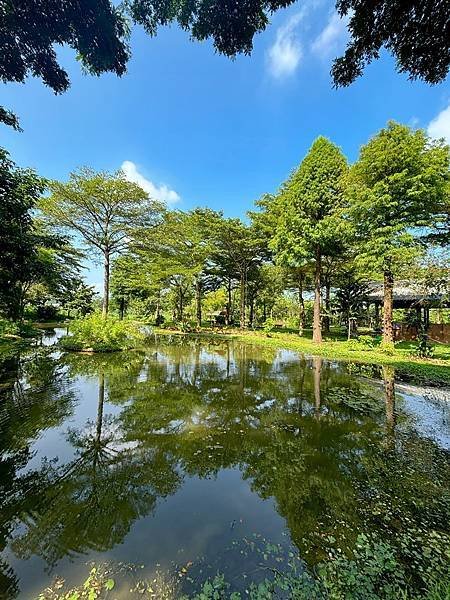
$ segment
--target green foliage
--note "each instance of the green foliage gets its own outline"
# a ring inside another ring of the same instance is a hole
[[[70,325],[70,331],[71,335],[61,338],[59,343],[63,349],[76,351],[87,350],[91,350],[95,352],[105,352],[122,350],[136,347],[143,342],[145,336],[139,327],[131,321],[123,321],[111,316],[105,318],[97,312],[84,318],[73,320]]]
[[[45,187],[45,182],[32,170],[20,169],[10,160],[7,152],[0,147],[0,189],[1,193],[0,212],[0,314],[12,319],[19,319],[23,317],[25,290],[28,285],[35,279],[39,266],[37,251],[37,239],[33,224],[31,212]]]
[[[414,353],[417,356],[421,358],[432,358],[434,353],[434,347],[429,343],[429,339],[427,334],[421,331],[418,336],[418,343]]]
[[[128,18],[145,29],[153,37],[161,26],[176,22],[195,39],[201,41],[211,39],[216,50],[228,56],[252,52],[254,35],[266,29],[272,13],[293,3],[293,0],[259,0],[249,3],[211,2],[203,0],[193,3],[187,0],[174,0],[169,4],[152,0],[128,0],[118,6],[109,0],[98,3],[80,3],[73,1],[37,0],[27,8],[26,19],[23,14],[23,5],[17,0],[2,0],[0,7],[2,18],[0,25],[0,36],[3,46],[9,50],[0,57],[0,73],[4,82],[24,82],[30,74],[40,77],[56,94],[66,91],[69,86],[68,72],[58,63],[54,45],[67,45],[75,51],[85,71],[97,75],[109,71],[123,76],[130,56]],[[406,4],[400,0],[383,0],[374,4],[368,0],[337,0],[336,8],[340,16],[349,18],[348,28],[350,39],[345,54],[334,62],[332,73],[335,86],[350,85],[363,71],[365,66],[379,56],[383,47],[394,55],[399,72],[407,72],[412,79],[421,78],[432,84],[444,80],[449,67],[449,48],[447,32],[448,12],[446,1],[425,3],[413,0]],[[0,106],[0,121],[17,128],[18,122],[10,112]]]
[[[7,336],[20,336],[20,327],[18,323],[5,319],[0,319],[0,337]]]
[[[35,328],[33,326],[31,323],[25,321],[19,322],[14,322],[4,319],[0,319],[0,338],[9,338],[13,337],[28,338],[35,338],[40,336],[42,332]]]
[[[359,241],[358,252],[359,264],[373,274],[379,274],[385,271],[396,273],[420,253],[418,228],[431,227],[445,210],[449,177],[449,147],[441,142],[431,141],[423,130],[413,130],[406,126],[391,122],[362,148],[358,160],[350,170],[348,192],[351,203],[351,214]]]
[[[264,322],[262,328],[265,334],[266,333],[268,336],[275,328],[275,323],[274,319],[269,317]]]
[[[344,342],[346,349],[357,352],[360,351],[371,351],[376,349],[375,341],[373,337],[369,335],[361,335],[356,339],[352,339]]]
[[[271,244],[277,253],[278,260],[287,265],[301,265],[306,261],[315,258],[315,252],[318,247],[321,255],[337,251],[340,240],[344,238],[346,231],[346,222],[341,218],[344,201],[344,177],[347,171],[347,161],[338,147],[324,137],[319,137],[313,144],[300,166],[282,186],[279,195],[274,201],[274,210],[280,212],[274,239]]]
[[[379,351],[384,354],[388,356],[393,356],[395,353],[395,346],[394,342],[392,342],[382,341],[379,346]]]
[[[102,599],[107,596],[109,591],[113,590],[115,586],[115,580],[105,575],[102,569],[94,566],[91,569],[88,577],[81,586],[71,589],[66,592],[58,592],[56,588],[62,587],[63,581],[57,581],[55,586],[46,589],[38,596],[37,600],[91,600]]]
[[[369,335],[359,335],[358,337],[358,341],[362,348],[366,349],[367,350],[373,349],[375,346],[375,341],[373,337]]]

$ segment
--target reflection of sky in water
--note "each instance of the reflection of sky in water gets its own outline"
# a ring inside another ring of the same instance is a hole
[[[167,476],[178,480],[168,492],[155,493],[155,501],[151,508],[130,516],[119,542],[99,552],[90,541],[82,553],[65,547],[53,571],[35,552],[25,561],[9,545],[2,556],[20,578],[22,597],[34,597],[57,573],[75,582],[84,573],[87,560],[112,560],[146,564],[142,574],[150,574],[157,562],[164,568],[175,562],[182,564],[204,556],[220,570],[240,571],[246,560],[223,554],[235,539],[260,534],[274,543],[289,543],[290,535],[318,514],[326,522],[327,512],[347,511],[353,469],[358,474],[358,461],[387,436],[384,383],[349,375],[341,362],[300,357],[292,351],[271,351],[265,354],[261,349],[239,344],[172,346],[162,343],[141,357],[133,354],[99,357],[83,375],[83,364],[91,364],[92,357],[69,355],[76,368],[66,385],[73,394],[71,412],[60,424],[39,430],[35,439],[28,441],[32,455],[20,473],[38,472],[43,459],[59,459],[55,465],[74,462],[83,450],[71,444],[69,433],[76,430],[92,443],[98,431],[98,440],[107,439],[112,457],[122,454],[138,459],[129,476],[137,477],[151,466],[150,476],[158,475],[158,459],[173,469]],[[433,397],[431,390],[397,384],[395,388],[399,415],[398,431],[412,424],[420,436],[430,437],[443,447],[450,448],[449,399]],[[379,410],[374,415],[359,413],[345,405],[345,399],[374,398]],[[107,480],[126,520],[128,516],[124,490],[114,478]],[[102,416],[99,420],[100,373],[104,373],[105,391]],[[55,352],[52,359],[63,364],[61,373],[71,373],[71,362],[65,365],[64,356]],[[32,403],[33,381],[22,380]],[[23,536],[27,528],[19,523],[13,536]],[[43,337],[44,347],[56,339],[50,335]],[[164,488],[166,473],[161,469],[162,481],[155,484]],[[91,474],[88,469],[83,475],[89,488]],[[136,497],[146,497],[145,485]],[[57,511],[58,496],[52,499]],[[66,331],[56,330],[56,338]],[[84,493],[76,487],[74,495]]]
[[[443,448],[450,449],[450,390],[435,390],[432,388],[414,388],[414,386],[406,386],[398,385],[397,388],[402,400],[402,408],[412,417],[415,428],[420,435],[429,437],[438,443]]]

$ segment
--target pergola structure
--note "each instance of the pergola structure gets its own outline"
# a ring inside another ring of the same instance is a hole
[[[440,291],[427,288],[417,283],[404,280],[401,280],[394,283],[393,296],[393,309],[401,309],[416,310],[423,321],[425,327],[429,327],[429,314],[430,308],[450,308],[450,300]],[[370,282],[367,297],[367,303],[375,305],[375,313],[377,322],[379,322],[379,312],[380,308],[383,304],[383,299],[384,295],[382,282]]]

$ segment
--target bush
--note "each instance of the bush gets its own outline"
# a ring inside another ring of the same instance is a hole
[[[263,331],[268,335],[275,329],[275,320],[270,317],[266,319],[262,326]]]
[[[366,351],[374,349],[374,339],[369,335],[362,335],[355,339],[351,339],[346,342],[347,349],[351,351]]]
[[[5,319],[0,319],[0,336],[19,336],[20,334],[20,329],[18,324]]]
[[[418,337],[418,345],[415,350],[414,355],[422,358],[432,358],[434,353],[434,347],[428,342],[428,337],[425,333],[421,333]]]
[[[346,349],[350,351],[359,351],[362,349],[357,339],[351,339],[346,342]]]
[[[61,338],[59,342],[63,349],[75,351],[89,350],[97,352],[105,352],[116,351],[135,347],[144,341],[145,335],[141,329],[134,323],[129,321],[123,321],[111,316],[104,318],[99,313],[94,313],[83,318],[72,321],[70,325],[70,331],[71,335]]]
[[[374,348],[374,340],[372,336],[368,335],[361,335],[357,338],[359,343],[363,349],[370,350]]]
[[[382,341],[380,344],[379,349],[382,353],[390,356],[394,355],[395,351],[395,347],[394,342],[386,342]]]
[[[34,328],[31,324],[26,322],[18,323],[14,322],[4,319],[0,319],[0,337],[13,337],[32,338],[40,336],[42,332]]]

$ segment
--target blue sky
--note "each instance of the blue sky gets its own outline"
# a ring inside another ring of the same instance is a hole
[[[255,38],[254,52],[250,57],[242,56],[233,61],[215,53],[210,43],[190,42],[189,35],[175,27],[161,29],[156,38],[148,38],[141,29],[134,30],[131,41],[133,54],[127,74],[121,78],[108,74],[99,78],[83,75],[72,53],[64,48],[59,55],[70,74],[72,85],[67,94],[56,96],[38,80],[29,80],[25,85],[11,84],[2,86],[1,104],[19,113],[24,133],[18,133],[2,126],[0,130],[0,145],[7,148],[18,165],[34,167],[43,176],[65,180],[71,170],[86,164],[97,169],[115,170],[124,164],[130,178],[138,179],[153,194],[182,209],[200,205],[223,210],[227,216],[242,216],[263,193],[274,191],[300,161],[317,135],[326,135],[340,146],[351,162],[356,159],[360,146],[390,119],[429,129],[433,135],[450,137],[450,87],[448,82],[432,87],[420,82],[409,82],[406,76],[396,73],[393,59],[387,54],[367,68],[363,76],[347,89],[332,89],[329,72],[331,61],[345,47],[346,29],[326,0],[292,6],[275,14],[267,30]],[[92,269],[87,278],[92,284],[101,280],[98,269]]]

